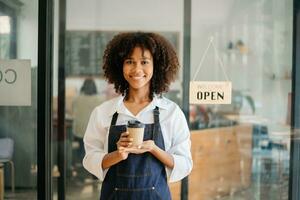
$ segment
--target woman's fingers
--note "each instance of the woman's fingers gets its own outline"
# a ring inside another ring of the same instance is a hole
[[[133,140],[133,138],[127,137],[121,137],[119,140],[119,141],[124,142],[132,142]]]
[[[123,132],[120,137],[119,141],[117,142],[117,146],[119,146],[128,147],[132,145],[132,143],[133,139],[129,137],[128,138],[129,134],[128,132]]]
[[[136,147],[130,147],[132,148],[127,148],[127,151],[134,154],[141,154],[147,152],[147,150],[145,149],[140,148]]]
[[[132,142],[125,142],[119,141],[117,144],[118,146],[127,147],[131,146],[132,144]]]
[[[129,136],[129,132],[125,131],[127,132],[123,132],[120,137],[122,138],[123,137],[128,137]]]

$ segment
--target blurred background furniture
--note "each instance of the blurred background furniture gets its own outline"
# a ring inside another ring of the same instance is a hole
[[[14,163],[12,160],[14,149],[14,141],[10,138],[0,138],[0,163],[6,164],[7,162],[10,166],[11,180],[11,187],[13,193],[15,189],[15,172]]]
[[[82,165],[82,161],[85,154],[83,139],[88,122],[91,114],[94,108],[100,105],[105,100],[102,96],[98,94],[97,89],[96,83],[93,77],[86,77],[81,87],[79,95],[74,98],[72,102],[72,115],[73,119],[72,126],[72,137],[73,135],[72,142],[73,151],[72,158],[73,162],[72,163],[74,168],[73,175],[75,175],[82,181],[89,175],[83,167]]]

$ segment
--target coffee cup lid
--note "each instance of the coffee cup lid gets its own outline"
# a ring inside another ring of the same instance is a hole
[[[141,121],[133,120],[129,120],[127,126],[127,127],[132,128],[144,128],[145,126],[146,125],[140,122]]]

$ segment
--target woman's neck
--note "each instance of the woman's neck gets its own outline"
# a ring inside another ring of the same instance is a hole
[[[129,94],[128,92],[126,99],[125,97],[125,101],[135,103],[140,103],[151,102],[151,100],[149,96],[149,91],[138,90],[138,91],[133,90],[129,90]]]
[[[130,90],[129,91],[129,92],[127,96],[126,96],[124,100],[124,104],[129,111],[135,116],[142,110],[151,103],[152,100],[149,97],[149,92],[145,92],[140,90],[138,92]]]

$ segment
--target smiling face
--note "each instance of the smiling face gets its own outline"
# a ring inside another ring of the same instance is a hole
[[[153,75],[153,59],[151,54],[149,50],[140,48],[141,47],[135,47],[132,52],[132,53],[129,57],[124,60],[123,67],[123,75],[125,79],[129,84],[129,90],[150,90],[150,81]]]

